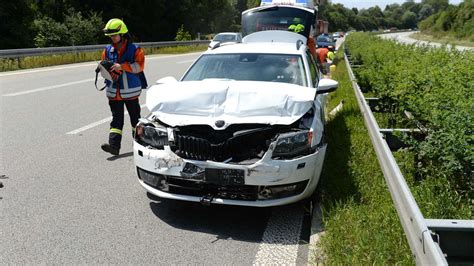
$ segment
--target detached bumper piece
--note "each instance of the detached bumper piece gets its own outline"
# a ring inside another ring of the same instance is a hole
[[[161,175],[137,168],[138,177],[147,185],[164,192],[172,194],[201,197],[205,201],[210,201],[214,198],[249,201],[266,200],[278,199],[297,195],[303,193],[308,183],[308,180],[300,182],[275,186],[232,185],[227,185],[217,184],[214,177],[209,181],[195,180],[187,179],[182,177]]]

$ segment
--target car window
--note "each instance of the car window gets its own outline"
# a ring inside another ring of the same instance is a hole
[[[303,86],[307,86],[307,79],[305,73],[305,69],[301,55],[267,54],[263,54],[249,53],[247,54],[230,54],[204,55],[198,59],[196,63],[191,67],[182,79],[184,81],[194,81],[215,78],[224,79],[256,81],[281,82],[295,84]]]
[[[221,34],[223,35],[216,35],[214,39],[212,40],[216,41],[225,42],[237,41],[237,35],[225,34]]]
[[[317,42],[334,42],[334,39],[329,36],[324,36],[320,35],[322,36],[317,37]]]

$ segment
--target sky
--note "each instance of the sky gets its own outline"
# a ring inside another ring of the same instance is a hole
[[[357,9],[368,8],[377,5],[383,10],[384,10],[386,5],[394,3],[398,3],[401,4],[405,2],[404,0],[381,0],[377,1],[369,0],[331,0],[332,3],[340,3],[344,5],[345,7],[350,8],[356,7]],[[452,4],[456,5],[462,2],[462,0],[449,0],[449,3]],[[415,0],[416,3],[421,2],[421,0]]]

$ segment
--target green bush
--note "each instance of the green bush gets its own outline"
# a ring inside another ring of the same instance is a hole
[[[99,40],[102,33],[101,29],[103,22],[100,14],[94,12],[90,12],[85,18],[81,12],[75,12],[74,9],[69,9],[65,17],[64,25],[67,27],[69,33],[71,45],[84,45],[97,44],[97,40]]]
[[[346,69],[344,60],[334,60],[338,61],[335,73],[331,73],[332,77],[340,83],[336,92],[329,94],[331,107],[336,106],[343,98],[345,102],[343,109],[328,123],[326,133],[328,147],[320,183],[321,203],[323,210],[323,218],[325,233],[321,240],[321,247],[324,252],[326,259],[323,263],[329,265],[372,265],[413,264],[413,259],[405,236],[379,165],[353,91]]]
[[[100,28],[103,23],[100,14],[93,12],[89,13],[87,17],[84,17],[80,11],[78,12],[71,8],[66,14],[64,14],[65,19],[64,23],[58,22],[47,16],[43,16],[35,19],[33,23],[37,33],[36,37],[34,39],[36,47],[45,47],[66,46],[83,45],[96,44],[100,32]]]
[[[473,189],[470,177],[473,145],[473,81],[474,65],[472,53],[402,45],[365,34],[353,33],[346,40],[345,46],[349,46],[353,62],[363,66],[355,69],[358,83],[369,90],[364,96],[382,97],[387,103],[387,110],[395,113],[389,114],[375,113],[378,123],[389,124],[387,117],[400,118],[394,124],[406,127],[415,127],[406,119],[402,119],[402,110],[409,110],[430,129],[422,142],[410,139],[414,147],[394,152],[394,156],[424,217],[433,218],[473,219],[472,208]],[[328,122],[326,133],[328,148],[319,188],[325,232],[321,239],[320,245],[326,259],[323,263],[330,265],[390,265],[394,264],[413,265],[414,260],[375,154],[346,71],[344,61],[334,60],[339,62],[332,77],[339,82],[339,89],[329,95],[331,107],[345,99],[344,109]]]
[[[414,176],[415,180],[442,179],[447,180],[462,199],[465,208],[469,205],[468,198],[474,198],[474,186],[472,178],[473,146],[474,120],[473,122],[474,109],[473,105],[474,99],[474,54],[468,51],[462,52],[455,50],[439,49],[427,47],[418,47],[411,45],[404,45],[363,34],[354,34],[348,37],[347,43],[353,56],[364,65],[357,73],[358,80],[376,96],[382,98],[393,106],[392,111],[399,115],[401,120],[403,110],[409,111],[428,128],[423,140],[407,139],[412,145],[416,166]],[[415,127],[407,122],[406,127]]]
[[[36,47],[43,47],[66,46],[69,44],[69,36],[67,27],[63,24],[52,19],[52,18],[45,16],[34,20],[34,26],[38,32],[34,39]]]
[[[178,41],[189,41],[193,38],[191,38],[191,34],[187,31],[185,31],[184,26],[185,25],[181,25],[181,26],[178,30],[176,34],[175,40]]]
[[[434,35],[436,37],[443,37],[447,35],[460,39],[465,39],[474,41],[474,0],[466,0],[459,4],[459,6],[450,6],[446,9],[432,15],[419,23],[419,27],[422,32]]]

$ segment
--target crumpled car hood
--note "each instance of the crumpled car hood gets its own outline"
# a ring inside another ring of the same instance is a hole
[[[248,123],[289,125],[304,115],[312,107],[315,96],[316,89],[285,83],[211,79],[202,81],[186,81],[155,85],[148,89],[146,100],[146,105],[156,118],[170,126],[199,125],[206,124],[215,129],[223,129],[232,124],[239,124]]]

